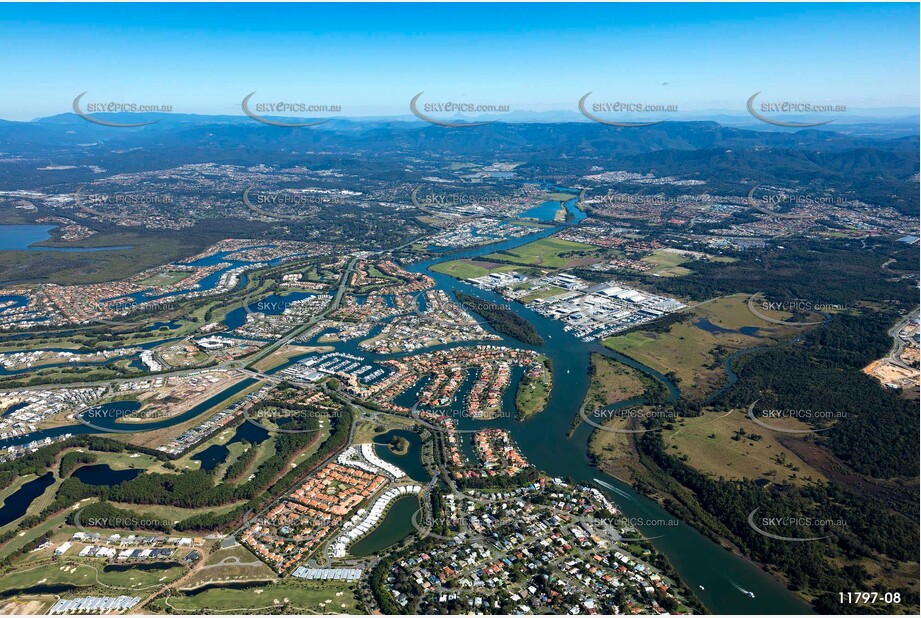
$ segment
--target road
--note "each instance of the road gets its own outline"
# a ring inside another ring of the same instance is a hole
[[[919,309],[917,309],[907,315],[888,331],[889,336],[893,338],[894,342],[893,348],[890,351],[888,358],[889,362],[902,368],[911,370],[914,369],[901,360],[901,355],[905,349],[906,343],[900,336],[901,330],[913,319],[917,320],[919,317]]]
[[[290,331],[284,336],[272,343],[265,346],[248,359],[247,368],[252,368],[257,362],[301,335],[327,316],[331,312],[338,308],[348,287],[348,282],[356,264],[360,260],[359,256],[354,256],[348,263],[339,280],[336,293],[334,297],[324,310],[303,324]],[[249,306],[247,301],[244,306]]]
[[[270,379],[270,377],[251,368],[255,363],[288,343],[323,319],[331,312],[338,308],[348,286],[348,279],[360,257],[353,257],[347,265],[340,278],[335,296],[323,311],[303,324],[290,331],[280,339],[267,345],[246,360],[247,364],[243,366],[250,375]],[[137,377],[108,379],[84,382],[73,382],[62,384],[45,384],[16,388],[21,391],[67,389],[91,387],[106,384],[114,385],[144,379],[149,376]],[[242,364],[240,360],[231,360],[218,364],[202,367],[159,372],[148,377],[171,376],[180,376],[202,372],[203,370],[232,369],[240,369]]]

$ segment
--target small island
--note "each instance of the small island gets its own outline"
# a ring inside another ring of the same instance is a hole
[[[408,440],[404,437],[396,435],[392,438],[388,444],[389,449],[396,455],[405,455],[408,453],[410,444]]]
[[[551,364],[549,358],[541,357],[536,362],[529,366],[524,376],[520,382],[516,396],[516,419],[520,421],[526,420],[544,410],[549,400],[553,385]]]
[[[460,303],[464,308],[481,316],[498,332],[507,335],[525,343],[538,346],[543,345],[544,341],[534,327],[525,319],[510,310],[472,295],[457,291],[455,295]]]

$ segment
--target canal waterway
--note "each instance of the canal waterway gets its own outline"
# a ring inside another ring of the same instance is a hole
[[[667,385],[671,401],[679,395],[679,389],[661,373],[605,348],[597,342],[586,343],[564,329],[562,322],[544,317],[514,302],[510,309],[530,322],[544,339],[544,345],[537,347],[506,340],[510,345],[538,350],[552,359],[554,386],[546,409],[526,422],[518,422],[508,412],[494,422],[461,421],[460,429],[481,426],[496,426],[507,429],[530,462],[548,474],[592,485],[604,491],[627,517],[650,522],[677,521],[660,504],[636,492],[631,486],[593,467],[588,457],[588,441],[594,428],[583,422],[570,438],[566,437],[588,389],[591,352],[597,352],[640,370]],[[812,612],[807,604],[752,562],[737,555],[706,537],[687,524],[678,521],[678,525],[651,525],[638,527],[655,547],[667,557],[683,581],[687,583],[709,611],[721,614],[799,614]],[[452,294],[459,291],[506,306],[509,302],[501,296],[431,270],[436,264],[451,260],[478,257],[501,250],[508,250],[548,236],[585,218],[573,199],[566,203],[571,223],[547,229],[532,235],[482,247],[460,251],[412,265],[408,270],[429,275],[435,280],[436,287]]]
[[[543,346],[531,346],[503,337],[506,345],[537,350],[552,360],[554,385],[547,407],[526,422],[515,421],[513,409],[492,422],[460,418],[460,429],[495,427],[507,429],[530,462],[551,475],[595,486],[608,495],[627,517],[649,522],[673,522],[669,525],[639,526],[640,530],[669,561],[710,612],[721,614],[798,614],[810,612],[810,607],[756,565],[721,546],[675,518],[656,502],[638,493],[629,485],[602,472],[592,465],[588,457],[588,443],[593,427],[583,422],[571,436],[567,436],[589,386],[590,354],[594,352],[613,358],[659,380],[668,387],[669,397],[672,401],[680,395],[680,389],[659,372],[605,348],[597,342],[584,342],[565,330],[562,322],[544,317],[514,302],[510,308],[532,324],[544,339]],[[530,235],[476,248],[443,253],[438,258],[409,266],[408,270],[429,275],[440,289],[452,295],[459,291],[506,306],[509,302],[501,296],[431,270],[437,264],[448,260],[478,257],[500,250],[509,250],[547,236],[584,219],[585,214],[576,207],[577,198],[566,202],[570,222],[545,229]],[[403,523],[411,527],[410,517],[416,509],[417,498],[409,497],[394,503],[381,527],[354,546],[353,551],[369,551],[386,547],[406,536]],[[246,380],[182,415],[159,422],[130,425],[137,431],[156,429],[188,420],[255,381]],[[381,457],[404,468],[414,480],[419,472],[410,461],[394,454],[385,446],[378,444],[375,449]],[[18,438],[18,443],[61,433],[86,433],[99,431],[80,424]],[[358,339],[331,345],[337,350],[360,355],[372,361],[389,357],[360,352],[357,347]],[[112,422],[114,427],[123,427],[126,423],[116,423],[119,414],[103,414],[94,424]],[[513,405],[513,399],[506,397],[506,406]],[[455,347],[470,344],[453,344],[439,348]],[[636,399],[620,405],[636,405]],[[729,373],[731,383],[736,375]]]

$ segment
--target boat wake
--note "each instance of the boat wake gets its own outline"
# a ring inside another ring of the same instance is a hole
[[[727,578],[732,585],[738,590],[749,597],[753,598],[755,597],[754,593],[743,588],[731,579]]]
[[[635,498],[629,494],[606,482],[597,478],[593,478],[594,482],[603,487],[628,500],[632,502],[636,502]]]

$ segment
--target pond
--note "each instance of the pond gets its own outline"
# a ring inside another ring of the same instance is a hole
[[[350,554],[361,557],[376,555],[385,549],[403,540],[415,531],[412,521],[412,517],[419,508],[418,496],[410,495],[393,501],[383,520],[372,532],[355,543],[349,550]]]
[[[77,479],[86,484],[96,486],[111,486],[132,480],[144,472],[140,469],[130,469],[116,470],[105,464],[95,464],[91,465],[82,466],[73,472],[72,477]]]
[[[422,439],[416,432],[396,429],[374,437],[375,453],[383,460],[399,467],[412,479],[426,484],[431,478],[422,463]],[[393,452],[389,445],[393,438],[398,436],[407,440],[409,444],[407,453],[400,455]]]
[[[0,526],[3,526],[25,515],[29,507],[35,499],[42,495],[48,487],[54,483],[54,477],[51,471],[42,476],[27,482],[15,492],[5,499],[0,510]]]

